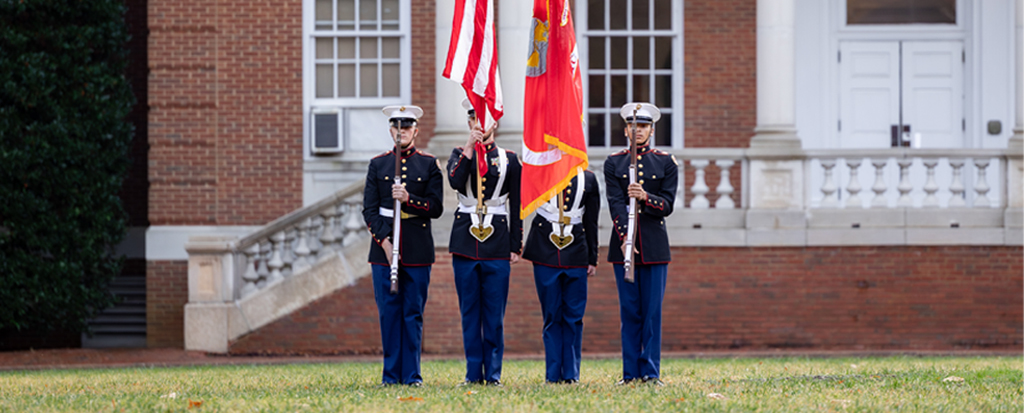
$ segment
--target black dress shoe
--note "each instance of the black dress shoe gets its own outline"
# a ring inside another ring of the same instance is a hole
[[[383,382],[378,385],[379,388],[383,388],[393,386],[398,384],[399,383],[391,382]]]
[[[663,387],[665,384],[657,377],[644,376],[642,380],[644,384],[651,384],[659,387]]]
[[[635,380],[636,379],[628,378],[623,378],[616,383],[616,385],[624,385],[629,384]]]
[[[486,382],[487,387],[488,386],[499,387],[503,387],[503,385],[499,380],[495,380],[491,381],[490,380]]]
[[[408,386],[413,387],[422,387],[423,385],[423,383],[419,381],[414,382],[408,383]]]
[[[561,383],[570,385],[578,383],[579,380],[577,379],[565,379],[567,380],[562,380]]]
[[[457,387],[464,387],[474,385],[484,384],[482,380],[478,381],[474,381],[466,380],[457,385]]]

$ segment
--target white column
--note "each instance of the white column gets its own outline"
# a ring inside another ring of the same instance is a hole
[[[757,126],[750,146],[801,146],[796,134],[795,121],[795,0],[757,0],[757,90]]]
[[[532,2],[505,0],[497,0],[495,5],[497,12],[496,28],[498,40],[497,48],[504,107],[504,114],[499,123],[497,142],[499,146],[516,151],[520,150],[522,139],[526,57],[532,13]],[[436,66],[439,71],[436,94],[437,128],[429,146],[431,152],[446,161],[453,147],[463,145],[468,135],[465,112],[460,105],[465,95],[461,85],[439,76],[445,65],[450,38],[455,4],[455,0],[438,0],[436,4],[435,38],[436,56]]]
[[[1014,109],[1015,113],[1015,121],[1014,134],[1010,141],[1010,147],[1022,148],[1024,145],[1024,6],[1020,2],[1016,2],[1017,11],[1015,9],[1016,19],[1015,53],[1016,57],[1015,84],[1016,105]]]
[[[436,126],[435,135],[429,145],[432,153],[446,160],[452,146],[459,145],[465,142],[467,133],[466,113],[461,107],[461,102],[465,95],[461,85],[439,76],[445,66],[451,33],[454,13],[455,0],[438,0],[435,6],[435,56],[438,73],[436,92]],[[434,143],[441,141],[448,141],[457,142],[460,138],[462,142],[452,145],[446,142],[442,146]]]
[[[757,0],[757,58],[756,81],[757,122],[748,152],[749,162],[749,209],[747,213],[748,246],[806,245],[805,182],[804,156],[795,126],[795,0]]]
[[[1012,154],[1008,157],[1007,175],[1007,207],[1012,208],[1024,208],[1024,160],[1021,155],[1024,151],[1024,5],[1016,1],[1016,25],[1015,48],[1016,55],[1015,88],[1016,98],[1014,135],[1009,139],[1008,147]],[[1007,210],[1007,219],[1018,219],[1020,212]]]

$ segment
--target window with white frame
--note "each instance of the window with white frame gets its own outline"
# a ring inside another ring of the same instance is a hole
[[[307,112],[310,116],[308,135],[312,154],[335,153],[348,149],[372,151],[384,145],[360,144],[359,140],[349,140],[346,136],[354,136],[386,126],[379,114],[381,106],[408,101],[410,93],[410,66],[409,39],[410,33],[409,0],[305,0],[313,5],[305,26],[308,37],[305,75],[312,78],[306,83]]]
[[[627,145],[623,132],[626,125],[619,114],[621,106],[632,101],[653,103],[661,109],[662,117],[656,126],[654,141],[658,147],[682,147],[682,91],[683,87],[682,42],[682,2],[667,0],[579,0],[576,4],[583,24],[578,24],[581,49],[589,51],[583,65],[586,102],[588,144],[592,147],[615,147]]]

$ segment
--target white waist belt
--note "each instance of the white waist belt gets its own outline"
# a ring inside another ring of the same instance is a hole
[[[560,223],[557,211],[552,213],[542,206],[536,210],[539,215],[554,224]],[[582,219],[581,214],[575,214],[563,213],[563,216],[570,218],[570,225],[577,225],[581,223]]]
[[[508,215],[506,205],[502,204],[498,205],[486,205],[486,215]],[[467,214],[477,214],[476,205],[465,205],[460,203],[458,209],[459,212]]]
[[[379,209],[379,215],[390,218],[394,217],[394,213],[393,209],[381,207]],[[407,213],[403,211],[401,216],[403,219],[408,218],[415,218],[419,216]]]

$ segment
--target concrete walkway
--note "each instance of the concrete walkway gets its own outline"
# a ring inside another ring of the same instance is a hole
[[[57,349],[10,352],[0,352],[0,371],[53,369],[152,367],[224,365],[263,365],[314,363],[381,362],[380,355],[320,355],[298,356],[261,356],[257,355],[235,356],[217,355],[178,349]],[[957,356],[963,357],[1024,356],[1024,349],[997,349],[945,351],[893,350],[727,350],[662,353],[663,359],[678,358],[736,358],[759,357],[806,357],[821,358],[844,357],[889,356]],[[543,360],[542,354],[505,354],[507,360]],[[594,359],[620,358],[620,353],[585,353],[583,358]],[[424,354],[423,360],[460,360],[462,355],[434,355]]]

